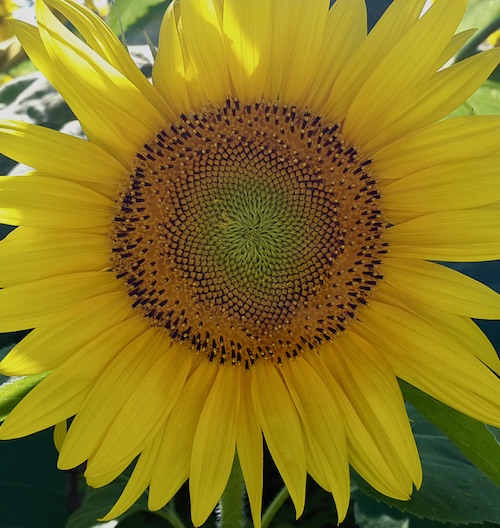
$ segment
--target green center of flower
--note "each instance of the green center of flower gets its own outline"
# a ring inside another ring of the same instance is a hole
[[[210,107],[189,119],[185,116],[167,131],[161,131],[137,155],[136,165],[119,197],[112,238],[114,271],[124,282],[133,307],[154,325],[163,328],[174,338],[205,354],[211,360],[248,366],[262,357],[279,362],[315,348],[344,329],[381,277],[377,270],[386,245],[381,241],[384,225],[378,205],[379,195],[374,180],[367,170],[370,162],[345,145],[338,125],[322,123],[320,117],[288,106],[261,102],[249,107],[230,99],[223,108]]]

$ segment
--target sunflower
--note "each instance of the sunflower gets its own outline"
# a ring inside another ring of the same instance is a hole
[[[8,39],[12,37],[12,34],[8,26],[7,22],[11,17],[17,6],[12,0],[0,0],[0,42]]]
[[[52,371],[12,412],[0,429],[1,439],[17,438],[56,425],[61,470],[87,462],[85,477],[94,488],[109,484],[139,457],[122,495],[106,519],[123,513],[149,487],[149,509],[160,509],[188,478],[193,523],[200,526],[211,513],[225,488],[236,453],[240,461],[255,526],[260,526],[263,479],[263,439],[300,515],[303,510],[307,473],[334,497],[340,521],[349,507],[349,464],[379,492],[404,501],[422,481],[421,467],[397,377],[481,422],[500,426],[500,363],[493,347],[470,318],[500,319],[500,296],[484,285],[435,261],[478,261],[500,259],[499,118],[485,115],[442,119],[471,95],[499,63],[500,50],[489,50],[442,70],[472,32],[454,34],[466,8],[466,0],[439,0],[421,17],[424,0],[395,0],[368,35],[364,0],[337,0],[331,9],[328,0],[173,0],[162,22],[152,84],[140,73],[117,38],[95,14],[71,0],[37,0],[38,28],[17,21],[13,26],[27,53],[78,116],[88,141],[20,122],[1,121],[0,145],[3,153],[34,168],[33,173],[0,179],[0,221],[17,227],[0,245],[0,331],[32,330],[0,364],[2,374],[22,376]],[[69,18],[85,42],[62,26],[49,7]],[[61,424],[72,419],[67,434]]]

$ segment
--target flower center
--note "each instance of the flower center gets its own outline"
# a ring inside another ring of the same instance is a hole
[[[181,116],[179,123],[159,132],[137,155],[136,163],[117,202],[112,238],[114,272],[124,282],[133,307],[154,325],[163,328],[173,339],[183,341],[212,360],[248,366],[263,357],[278,362],[316,348],[344,329],[381,278],[378,269],[387,245],[381,240],[385,225],[378,204],[380,196],[374,179],[368,171],[370,160],[361,158],[355,149],[344,144],[339,125],[323,123],[320,117],[292,106],[262,102],[247,106],[231,99],[222,107],[208,107],[192,117]]]

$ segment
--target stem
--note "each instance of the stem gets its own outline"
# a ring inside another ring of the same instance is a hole
[[[264,514],[262,518],[262,528],[268,528],[272,520],[281,507],[285,501],[289,496],[288,490],[285,485],[281,490],[268,507]]]
[[[487,37],[499,29],[500,29],[500,17],[497,17],[485,27],[477,32],[457,54],[456,57],[455,62],[458,62],[472,56],[477,53],[477,49],[480,44],[487,39]]]
[[[240,464],[236,454],[230,476],[225,490],[219,503],[219,518],[217,524],[217,528],[243,528],[246,524],[246,518],[244,512],[243,504],[245,492],[244,482]]]

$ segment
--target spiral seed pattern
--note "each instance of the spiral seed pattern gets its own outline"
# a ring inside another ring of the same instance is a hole
[[[208,107],[195,116],[181,116],[178,123],[160,132],[138,153],[135,165],[119,197],[111,236],[114,272],[125,284],[133,309],[139,311],[154,326],[162,327],[175,340],[181,340],[213,361],[249,367],[262,357],[279,363],[329,341],[348,324],[382,278],[379,269],[387,245],[382,241],[385,225],[379,206],[380,195],[370,169],[371,160],[362,158],[354,148],[344,143],[340,125],[323,123],[321,117],[292,106],[262,102],[247,106],[229,98],[224,107]]]

